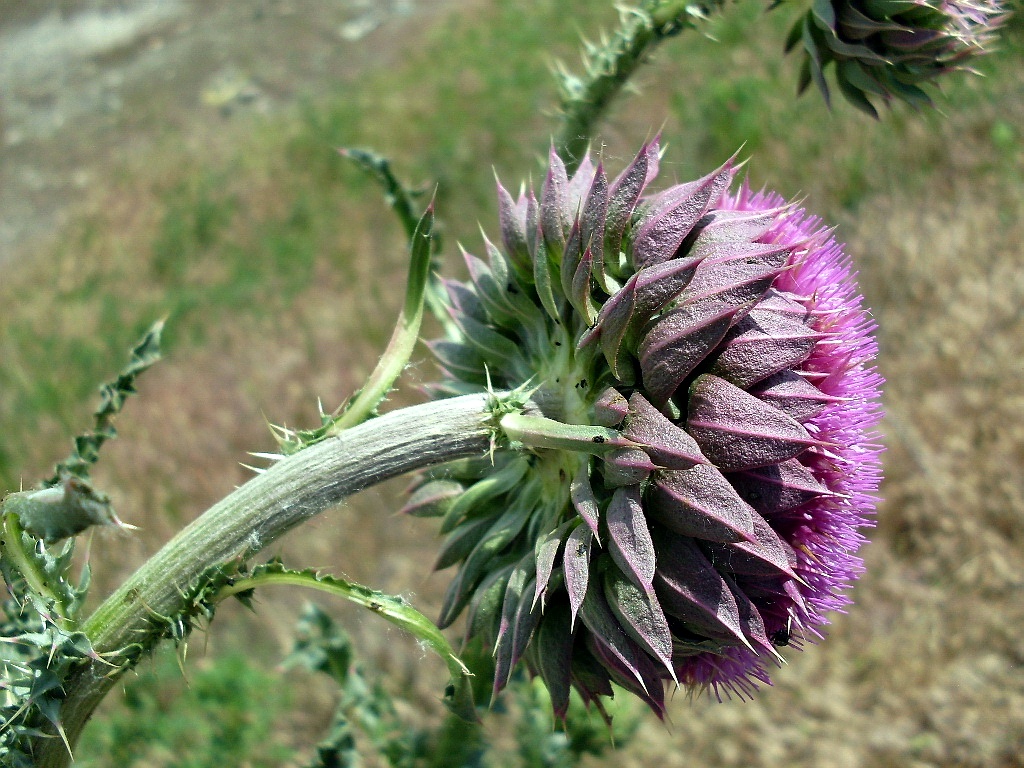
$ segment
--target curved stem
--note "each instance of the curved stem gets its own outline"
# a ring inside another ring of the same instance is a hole
[[[82,627],[99,657],[83,664],[67,682],[62,718],[70,745],[74,745],[85,723],[130,660],[159,642],[161,634],[154,629],[153,617],[173,617],[184,610],[187,591],[209,568],[251,556],[280,536],[356,492],[406,472],[463,457],[482,455],[489,447],[493,429],[489,423],[491,395],[478,394],[428,403],[395,411],[355,427],[282,460],[214,505],[164,546],[97,608]],[[42,736],[36,740],[36,765],[42,768],[64,768],[72,759],[61,740]]]

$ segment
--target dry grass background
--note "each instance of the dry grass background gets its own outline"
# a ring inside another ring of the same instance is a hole
[[[1024,252],[1024,83],[1019,25],[995,87],[985,92],[958,85],[940,117],[897,110],[880,126],[849,114],[830,116],[806,97],[796,107],[758,101],[723,78],[722,91],[708,95],[671,60],[683,47],[668,48],[641,80],[645,95],[617,108],[604,132],[605,142],[623,157],[659,123],[670,144],[668,174],[700,170],[753,119],[761,121],[752,141],[752,175],[835,221],[859,268],[864,294],[878,321],[886,390],[884,498],[849,615],[838,616],[827,640],[795,655],[752,703],[675,697],[667,728],[647,718],[637,738],[608,760],[625,766],[644,765],[1003,768],[1024,765]],[[240,149],[226,162],[170,141],[163,154],[126,169],[95,189],[72,225],[37,253],[5,267],[0,293],[0,353],[6,374],[0,404],[8,469],[28,479],[43,475],[87,416],[87,388],[63,393],[51,379],[76,377],[76,355],[125,347],[174,288],[181,323],[172,318],[168,359],[147,374],[96,474],[124,517],[143,529],[135,536],[96,534],[89,545],[100,590],[122,579],[181,525],[246,478],[245,451],[271,448],[263,418],[309,425],[319,396],[330,406],[353,390],[372,365],[399,307],[404,244],[373,188],[329,164],[298,172],[312,128],[297,119],[235,130]],[[439,607],[445,577],[427,573],[437,545],[431,524],[394,518],[400,483],[362,494],[271,548],[291,563],[320,566],[410,597],[428,615]],[[334,197],[313,207],[314,219],[335,204],[340,222],[317,228],[304,279],[289,285],[290,266],[271,263],[266,284],[238,297],[224,291],[238,276],[220,243],[231,242],[241,263],[258,267],[264,221],[288,222],[306,184]],[[213,201],[230,201],[228,223],[169,277],[154,266],[153,245],[165,234],[168,191],[179,181],[202,176],[212,162],[222,167]],[[434,717],[445,676],[440,664],[373,619],[337,606],[368,663],[380,668],[394,691],[415,691],[411,719]],[[257,618],[228,610],[193,648],[210,655],[242,646],[271,667],[287,646],[302,596],[267,592]],[[475,190],[451,189],[447,169],[416,160],[415,118],[435,109],[429,91],[380,106],[384,118],[400,121],[386,150],[421,173],[442,175],[440,210],[454,236],[476,245],[475,223],[455,216]],[[460,126],[445,154],[457,170],[473,169],[477,189],[489,188],[491,156],[506,179],[528,174],[543,141],[518,144],[487,126]],[[726,60],[756,85],[788,88],[791,72],[765,55],[778,41],[735,43],[744,27],[720,29]],[[282,727],[295,744],[314,742],[330,714],[330,689],[300,680],[307,702]],[[468,67],[444,93],[462,104],[489,94],[487,76]],[[414,385],[432,374],[423,361],[410,370],[393,406],[415,400]],[[19,401],[10,393],[39,379],[47,391]],[[494,205],[488,198],[472,210],[493,231]],[[997,125],[1016,126],[1015,143],[993,143]],[[441,23],[442,35],[468,26],[464,20]],[[28,426],[18,419],[28,401],[36,408]],[[120,343],[95,337],[122,327]],[[718,119],[724,136],[698,125]],[[221,291],[223,307],[202,297]],[[529,128],[551,124],[533,116]]]

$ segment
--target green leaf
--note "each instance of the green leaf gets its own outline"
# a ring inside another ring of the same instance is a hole
[[[344,411],[324,432],[324,436],[335,435],[370,418],[390,391],[394,383],[409,361],[418,339],[431,265],[431,243],[434,220],[434,210],[432,201],[417,224],[410,243],[410,260],[404,305],[387,348],[366,383]]]
[[[351,160],[370,175],[383,187],[385,200],[398,217],[410,243],[415,239],[418,224],[413,201],[424,190],[415,190],[403,184],[394,174],[388,159],[372,151],[354,148],[340,148],[339,153],[344,157]],[[437,273],[440,267],[439,261],[436,257],[431,259],[431,267],[425,295],[425,302],[430,311],[446,330],[447,335],[451,336],[452,327],[445,311],[446,301],[443,287]],[[440,236],[434,233],[431,250],[433,254],[437,254],[441,248]]]
[[[440,656],[447,666],[453,679],[445,697],[445,704],[453,713],[466,720],[475,721],[477,717],[471,694],[470,673],[436,625],[402,598],[384,593],[347,580],[321,573],[311,569],[299,570],[287,569],[279,561],[258,566],[247,576],[235,579],[218,592],[216,600],[271,584],[284,584],[309,587],[347,599],[370,610],[391,623],[407,631]]]
[[[5,499],[0,546],[0,568],[12,595],[30,600],[37,613],[46,619],[50,619],[64,630],[71,630],[77,622],[77,613],[88,585],[88,578],[84,579],[84,588],[75,588],[68,577],[74,549],[73,542],[68,542],[56,556],[40,545],[38,539],[23,531],[19,516],[7,507]]]
[[[114,525],[131,528],[118,519],[105,495],[95,491],[87,480],[71,475],[65,475],[61,483],[55,486],[37,490],[12,493],[3,500],[1,509],[18,515],[22,527],[36,538],[48,543],[76,535],[94,525]]]
[[[101,401],[94,413],[94,429],[75,437],[73,450],[69,457],[55,466],[54,475],[44,483],[48,486],[59,485],[68,474],[88,479],[90,465],[97,462],[100,449],[106,440],[117,436],[112,420],[122,409],[129,395],[136,393],[135,382],[138,376],[149,368],[161,358],[161,336],[165,321],[161,319],[153,324],[132,349],[129,363],[122,369],[114,379],[100,385]]]

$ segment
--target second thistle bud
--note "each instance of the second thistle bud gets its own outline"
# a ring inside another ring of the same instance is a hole
[[[877,117],[873,99],[887,103],[896,98],[917,106],[931,105],[931,99],[923,88],[945,73],[967,68],[971,59],[984,52],[1008,14],[1002,0],[815,0],[808,11],[799,17],[792,27],[786,45],[787,50],[802,49],[803,55],[800,84],[801,92],[813,82],[828,102],[831,93],[824,72],[833,64],[835,81],[843,95],[854,105]]]

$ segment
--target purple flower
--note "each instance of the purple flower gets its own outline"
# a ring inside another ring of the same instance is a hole
[[[791,29],[786,45],[787,51],[799,47],[804,52],[799,87],[802,92],[813,81],[828,102],[831,93],[825,77],[827,65],[834,64],[835,80],[844,96],[855,106],[877,117],[872,98],[887,104],[894,98],[906,101],[916,106],[931,105],[930,97],[921,87],[946,73],[966,68],[972,58],[984,52],[1009,14],[1002,0],[817,0],[807,12],[799,17]]]
[[[666,683],[744,696],[764,681],[781,648],[819,637],[829,613],[847,605],[846,588],[862,569],[857,553],[880,479],[880,451],[874,430],[880,415],[874,324],[862,306],[848,260],[822,223],[770,192],[730,191],[737,168],[732,160],[702,179],[649,194],[661,157],[655,140],[613,182],[587,156],[572,179],[554,152],[540,200],[525,191],[515,200],[498,184],[502,247],[485,242],[487,261],[466,254],[470,280],[447,284],[457,335],[431,344],[445,375],[437,394],[481,391],[487,386],[529,392],[539,411],[511,412],[498,421],[506,442],[493,458],[448,466],[423,477],[407,509],[440,516],[447,538],[436,567],[459,566],[442,608],[442,626],[466,613],[466,641],[479,640],[494,650],[496,694],[521,659],[548,684],[556,714],[565,715],[571,687],[597,706],[615,682],[663,713]]]

